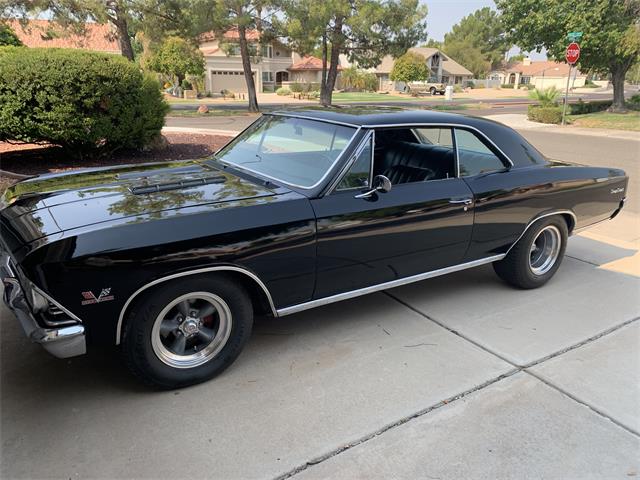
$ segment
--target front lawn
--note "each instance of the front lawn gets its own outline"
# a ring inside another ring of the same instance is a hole
[[[590,128],[596,128],[613,129],[635,131],[640,131],[640,112],[634,111],[624,113],[597,112],[588,114],[568,116],[572,124],[576,126]]]

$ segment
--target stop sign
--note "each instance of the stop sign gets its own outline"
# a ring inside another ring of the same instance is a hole
[[[578,44],[573,42],[568,45],[566,51],[565,56],[567,63],[571,64],[571,65],[575,64],[578,60],[580,56],[580,48]]]

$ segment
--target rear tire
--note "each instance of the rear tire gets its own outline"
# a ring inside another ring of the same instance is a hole
[[[519,288],[526,289],[538,288],[550,280],[558,269],[562,261],[566,248],[568,236],[568,228],[564,219],[558,215],[539,220],[530,227],[503,260],[493,263],[494,269],[498,276],[506,282]]]
[[[131,372],[147,385],[165,389],[178,388],[206,381],[221,373],[235,361],[250,336],[253,320],[253,311],[249,296],[243,288],[224,275],[212,277],[201,276],[167,282],[148,294],[136,305],[127,318],[121,345],[125,361]]]
[[[437,91],[435,87],[431,87],[429,91],[431,96],[435,96],[437,92]]]

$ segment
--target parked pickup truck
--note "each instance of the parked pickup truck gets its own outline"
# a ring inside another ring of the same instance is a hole
[[[432,96],[438,93],[444,96],[446,84],[434,81],[421,81],[419,82],[414,82],[408,83],[405,89],[406,93],[411,93],[424,94],[428,92]]]

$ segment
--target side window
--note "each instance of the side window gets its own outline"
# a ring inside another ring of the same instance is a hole
[[[371,136],[367,140],[366,146],[360,150],[354,162],[351,166],[338,185],[336,190],[344,190],[356,188],[368,187],[370,174],[372,153],[372,144],[373,140]]]
[[[419,138],[421,143],[453,148],[452,132],[451,128],[419,128],[414,130],[414,131]]]
[[[455,134],[460,176],[471,176],[479,174],[503,169],[505,166],[501,159],[495,154],[473,133],[469,131],[460,129],[456,129]]]

